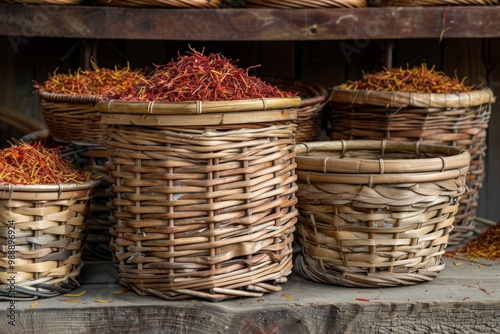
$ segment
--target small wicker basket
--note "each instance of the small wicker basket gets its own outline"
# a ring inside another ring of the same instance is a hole
[[[239,101],[167,103],[110,101],[100,101],[97,107],[102,113],[102,122],[107,125],[107,146],[109,157],[110,206],[112,211],[111,246],[121,283],[141,295],[151,295],[170,300],[198,298],[214,301],[238,297],[257,297],[269,292],[279,291],[291,271],[293,250],[292,243],[296,220],[294,135],[296,130],[295,119],[301,98],[277,98]]]
[[[42,100],[42,111],[48,129],[55,140],[67,143],[83,143],[95,145],[104,145],[104,137],[102,127],[100,120],[100,114],[96,109],[96,102],[100,99],[98,96],[86,95],[75,95],[51,93],[39,90],[38,94]]]
[[[395,92],[389,91],[362,91],[341,89],[336,86],[332,91],[329,115],[330,138],[336,140],[342,139],[347,140],[361,139],[372,140],[413,141],[423,141],[450,146],[456,146],[469,151],[472,158],[467,179],[468,190],[461,198],[459,210],[455,218],[455,227],[450,234],[449,244],[459,244],[473,232],[479,191],[482,186],[485,174],[484,160],[487,148],[487,131],[491,114],[491,106],[496,100],[490,88],[463,93],[451,94]]]
[[[83,232],[84,246],[82,253],[82,259],[85,261],[111,261],[111,255],[109,244],[111,238],[109,232],[110,225],[109,218],[110,212],[107,206],[108,200],[108,193],[107,195],[108,184],[106,180],[108,172],[105,166],[108,154],[105,146],[97,145],[70,143],[63,143],[55,142],[51,136],[49,131],[46,129],[42,131],[33,132],[20,138],[25,142],[31,143],[37,141],[50,146],[59,146],[64,147],[63,157],[70,161],[72,165],[75,169],[93,174],[97,178],[101,181],[92,197],[86,219],[86,228]]]
[[[25,185],[0,184],[0,300],[23,300],[36,299],[40,297],[49,297],[68,292],[79,286],[79,276],[82,265],[81,258],[82,246],[81,234],[85,227],[85,216],[88,210],[89,202],[100,180],[94,180],[79,184]]]
[[[298,234],[304,252],[296,257],[296,270],[308,279],[322,283],[354,287],[379,287],[409,285],[430,281],[437,276],[444,267],[441,257],[444,252],[458,205],[458,200],[466,188],[465,180],[471,156],[467,151],[454,147],[420,143],[354,140],[305,143],[296,145],[298,188],[297,194],[299,215]]]
[[[296,125],[297,123],[296,143],[314,141],[318,139],[323,129],[323,108],[328,102],[329,93],[327,89],[320,84],[296,79],[269,77],[261,78],[272,85],[277,86],[280,90],[298,93],[303,102],[297,112]]]

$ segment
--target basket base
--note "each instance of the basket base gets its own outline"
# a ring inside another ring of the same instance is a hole
[[[432,262],[425,268],[415,272],[399,273],[393,273],[386,271],[382,271],[375,273],[345,272],[335,271],[331,270],[327,272],[319,268],[315,260],[302,254],[298,254],[295,259],[294,269],[296,273],[311,281],[320,283],[350,287],[378,288],[385,287],[408,286],[432,281],[444,269],[445,265],[441,259],[434,258]]]

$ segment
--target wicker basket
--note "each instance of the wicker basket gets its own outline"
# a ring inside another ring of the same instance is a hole
[[[323,109],[328,101],[329,92],[326,88],[319,84],[296,79],[279,78],[271,77],[264,77],[263,80],[268,83],[276,86],[283,91],[297,92],[303,101],[297,112],[297,117],[296,121],[297,127],[296,138],[296,143],[314,141],[318,139],[323,129]]]
[[[136,7],[165,7],[188,8],[220,8],[224,2],[224,0],[94,0],[97,4],[111,6]]]
[[[36,299],[40,297],[49,297],[68,292],[79,286],[79,276],[82,265],[81,258],[82,245],[81,234],[85,227],[85,216],[88,210],[88,203],[100,181],[94,180],[82,184],[38,185],[24,185],[0,184],[0,191],[0,279],[0,300],[17,300]]]
[[[45,130],[31,133],[20,138],[26,142],[31,142],[38,141],[50,146],[60,146],[64,148],[63,156],[70,161],[75,169],[91,173],[101,181],[90,201],[90,207],[86,216],[86,228],[83,232],[84,248],[82,252],[82,259],[85,261],[111,261],[111,255],[109,245],[111,238],[109,232],[110,225],[109,218],[110,213],[107,204],[109,200],[107,192],[108,187],[107,178],[107,170],[105,166],[108,154],[105,146],[97,145],[69,143],[60,143],[53,140],[49,131]]]
[[[294,133],[296,129],[294,122],[301,98],[278,98],[241,101],[210,102],[161,103],[102,101],[98,104],[103,123],[107,125],[107,146],[110,159],[108,163],[112,216],[111,245],[121,284],[131,288],[140,295],[153,295],[170,300],[198,298],[214,301],[244,296],[256,297],[268,292],[279,291],[292,267],[292,243],[296,220]]]
[[[109,230],[111,226],[109,217],[111,212],[107,206],[109,200],[108,189],[109,185],[107,181],[108,172],[105,166],[108,156],[106,146],[97,145],[75,144],[66,144],[65,147],[68,152],[66,156],[72,161],[74,166],[80,170],[91,173],[101,181],[94,194],[91,200],[89,209],[86,218],[86,228],[83,234],[84,244],[84,248],[82,252],[82,259],[85,261],[111,261],[112,257],[109,245],[111,240],[111,236]]]
[[[500,1],[496,0],[445,0],[441,1],[433,0],[369,0],[369,6],[378,7],[385,7],[408,6],[440,6],[455,5],[459,6],[468,5],[472,5],[476,6],[481,5],[498,5]]]
[[[466,189],[465,179],[471,155],[467,151],[454,147],[420,143],[354,140],[305,143],[296,145],[298,188],[297,194],[299,215],[298,234],[304,252],[296,257],[296,270],[308,279],[322,283],[355,287],[378,287],[410,285],[433,280],[444,267],[441,257],[445,250],[460,196]]]
[[[100,119],[100,114],[96,109],[96,102],[100,99],[98,96],[84,95],[80,95],[58,94],[41,91],[38,94],[42,100],[42,110],[45,121],[50,132],[55,140],[68,143],[83,143],[95,145],[104,145],[104,136]]]
[[[245,7],[254,8],[359,8],[367,6],[367,0],[300,0],[245,0]]]
[[[449,244],[460,244],[473,231],[479,191],[482,186],[485,174],[484,160],[487,147],[487,130],[491,112],[491,106],[495,99],[490,89],[478,90],[467,93],[453,94],[436,94],[378,91],[359,91],[334,88],[331,97],[329,130],[331,139],[366,139],[402,141],[424,141],[467,149],[472,157],[467,182],[468,190],[461,198],[460,207],[455,219],[455,227],[450,234]]]

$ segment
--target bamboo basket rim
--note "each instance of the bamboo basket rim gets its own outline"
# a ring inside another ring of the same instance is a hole
[[[305,107],[318,104],[321,105],[327,102],[329,94],[328,89],[322,85],[316,82],[309,81],[298,79],[289,78],[283,77],[262,77],[261,79],[268,83],[279,87],[280,85],[289,86],[300,89],[307,92],[310,95],[306,97],[300,96],[302,100],[301,107]]]
[[[276,109],[280,109],[297,108],[301,106],[302,100],[300,97],[289,97],[284,98],[268,98],[241,100],[217,101],[199,101],[177,102],[144,102],[100,99],[97,104],[97,110],[103,113],[139,114],[146,115],[150,114],[157,115],[194,115],[216,113],[227,113],[251,111],[260,111]]]
[[[49,184],[14,184],[10,183],[0,182],[0,191],[17,192],[59,192],[72,191],[92,188],[97,186],[101,183],[101,179],[92,179],[81,183],[71,182],[73,183]]]
[[[64,102],[68,103],[87,104],[94,104],[98,102],[103,97],[96,95],[86,95],[88,94],[77,95],[57,93],[48,92],[44,90],[39,90],[35,92],[44,100],[48,102]]]
[[[405,142],[381,140],[355,140],[349,141],[339,140],[321,141],[296,144],[295,148],[298,170],[306,170],[326,173],[331,172],[348,175],[359,174],[377,174],[393,177],[386,174],[395,173],[401,175],[401,170],[408,174],[415,173],[429,173],[436,172],[443,173],[447,171],[460,170],[469,166],[471,156],[468,151],[457,147],[418,142]],[[398,150],[439,153],[444,156],[422,159],[365,159],[346,159],[306,155],[313,151],[341,151],[343,155],[346,150],[366,150],[364,149],[377,150],[382,152]]]
[[[468,92],[458,93],[423,93],[396,91],[355,90],[343,89],[338,86],[334,86],[329,100],[335,103],[370,105],[389,107],[406,107],[410,106],[417,107],[437,107],[444,108],[467,107],[475,106],[494,103],[496,100],[492,90],[488,87]]]

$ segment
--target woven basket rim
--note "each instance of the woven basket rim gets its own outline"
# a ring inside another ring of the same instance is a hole
[[[88,189],[98,186],[102,181],[99,179],[94,179],[79,183],[52,184],[15,184],[0,182],[0,191],[4,191],[12,192],[10,191],[21,192],[61,192]]]
[[[88,94],[77,95],[57,93],[48,92],[43,90],[37,90],[36,93],[44,100],[50,102],[61,102],[74,103],[93,104],[97,103],[103,97],[96,95],[86,95]]]
[[[332,93],[330,98],[332,102],[337,103],[384,106],[385,107],[406,107],[410,106],[417,107],[437,107],[441,108],[468,107],[494,103],[496,99],[491,89],[487,87],[485,88],[462,93],[423,93],[396,91],[355,90],[342,89],[338,86],[332,88]]]
[[[415,142],[407,142],[380,140],[353,140],[349,141],[339,140],[334,140],[330,141],[322,141],[303,143],[298,143],[295,147],[297,167],[298,170],[306,170],[327,173],[329,172],[351,174],[375,174],[386,175],[392,173],[401,174],[402,170],[402,165],[405,173],[420,173],[441,172],[462,169],[469,166],[471,157],[470,153],[466,150],[453,146],[439,145],[431,143]],[[319,156],[311,156],[306,154],[315,151],[337,151],[344,152],[348,150],[367,150],[365,149],[387,151],[401,150],[418,152],[439,153],[441,157],[427,158],[422,162],[423,159],[370,159],[366,158],[358,159],[353,158],[347,159]]]
[[[302,102],[301,107],[304,107],[317,104],[321,104],[325,103],[329,95],[328,89],[322,85],[316,82],[309,81],[298,79],[289,78],[283,77],[262,77],[261,79],[272,85],[278,86],[281,84],[289,86],[293,86],[306,91],[311,95],[307,97],[301,96]]]
[[[100,99],[97,104],[97,110],[103,113],[109,113],[153,115],[194,115],[216,113],[227,113],[251,111],[259,111],[281,109],[297,108],[301,106],[302,100],[300,97],[290,97],[288,98],[268,98],[241,100],[219,101],[200,101],[178,102],[144,102]]]

